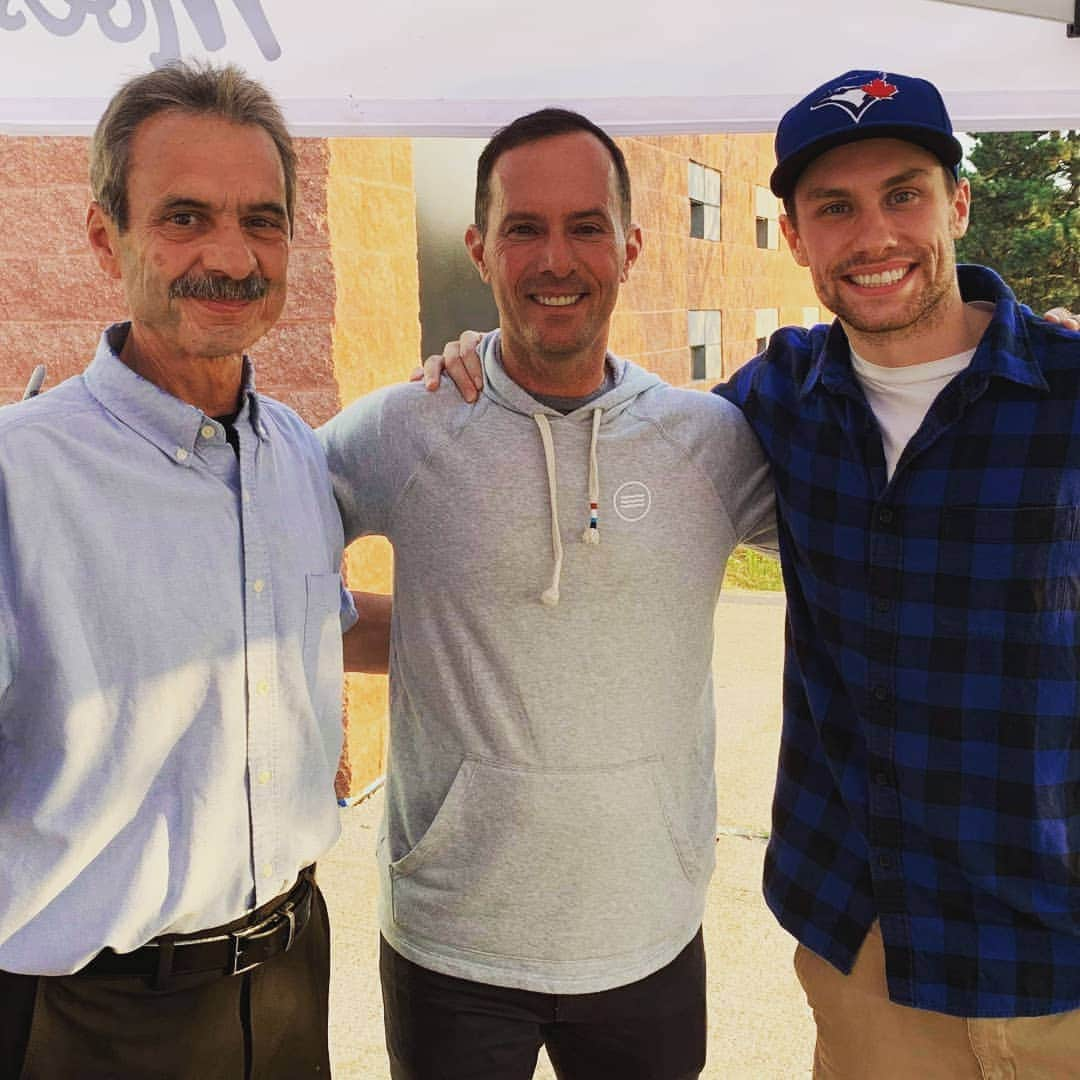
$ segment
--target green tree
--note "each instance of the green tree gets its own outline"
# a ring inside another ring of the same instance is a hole
[[[1080,132],[986,132],[973,136],[975,143],[969,155],[970,167],[964,171],[972,187],[972,215],[968,233],[957,245],[958,260],[988,265],[1002,275],[1020,299],[1039,313],[1052,306],[1065,305],[1080,311]]]

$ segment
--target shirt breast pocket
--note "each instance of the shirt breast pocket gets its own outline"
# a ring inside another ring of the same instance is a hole
[[[938,608],[950,621],[962,623],[965,634],[1006,640],[1040,641],[1047,632],[1047,622],[1076,609],[1080,566],[1080,508],[1074,504],[999,508],[978,506],[950,507],[944,511],[937,591]]]

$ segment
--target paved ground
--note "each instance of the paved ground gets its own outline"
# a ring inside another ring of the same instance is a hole
[[[723,597],[717,613],[716,678],[717,687],[718,865],[710,889],[704,925],[708,955],[710,1039],[706,1080],[793,1080],[809,1076],[813,1042],[812,1023],[791,966],[793,941],[779,929],[761,900],[760,883],[764,836],[769,826],[769,802],[778,744],[783,601],[777,594],[731,592]],[[375,833],[382,808],[380,795],[343,812],[343,837],[331,856],[320,864],[320,880],[327,895],[334,926],[334,971],[331,1002],[331,1034],[336,1080],[383,1080],[388,1074],[384,1055],[377,969],[376,880],[373,855]],[[542,1057],[536,1080],[553,1080],[550,1068]]]

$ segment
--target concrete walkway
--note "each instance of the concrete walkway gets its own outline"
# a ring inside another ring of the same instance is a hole
[[[717,690],[718,864],[710,889],[704,927],[709,969],[709,1057],[704,1076],[710,1080],[791,1080],[810,1076],[813,1044],[813,1024],[791,965],[794,941],[780,930],[760,897],[761,868],[778,744],[784,599],[776,594],[734,592],[725,593],[717,610],[715,667]],[[379,795],[343,813],[343,839],[320,867],[320,881],[326,894],[334,927],[334,967],[331,1002],[331,1038],[336,1080],[384,1080],[387,1076],[377,969],[378,940],[374,846],[383,801]],[[536,1073],[537,1080],[554,1080],[543,1054]]]

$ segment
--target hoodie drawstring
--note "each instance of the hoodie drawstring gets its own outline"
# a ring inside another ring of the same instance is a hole
[[[559,522],[555,456],[550,422],[544,413],[534,413],[533,418],[539,430],[544,453],[548,481],[551,518],[552,547],[554,562],[551,583],[539,598],[545,606],[555,606],[559,603],[563,551]],[[593,410],[593,418],[589,458],[589,494],[590,513],[589,524],[582,536],[582,541],[594,545],[599,543],[598,515],[599,485],[597,454],[597,439],[603,410],[598,408]]]
[[[598,408],[593,410],[593,418],[589,457],[589,486],[588,490],[590,509],[589,524],[582,536],[583,542],[594,545],[599,544],[600,540],[598,524],[599,490],[599,482],[597,458],[597,440],[602,414],[602,410]]]

